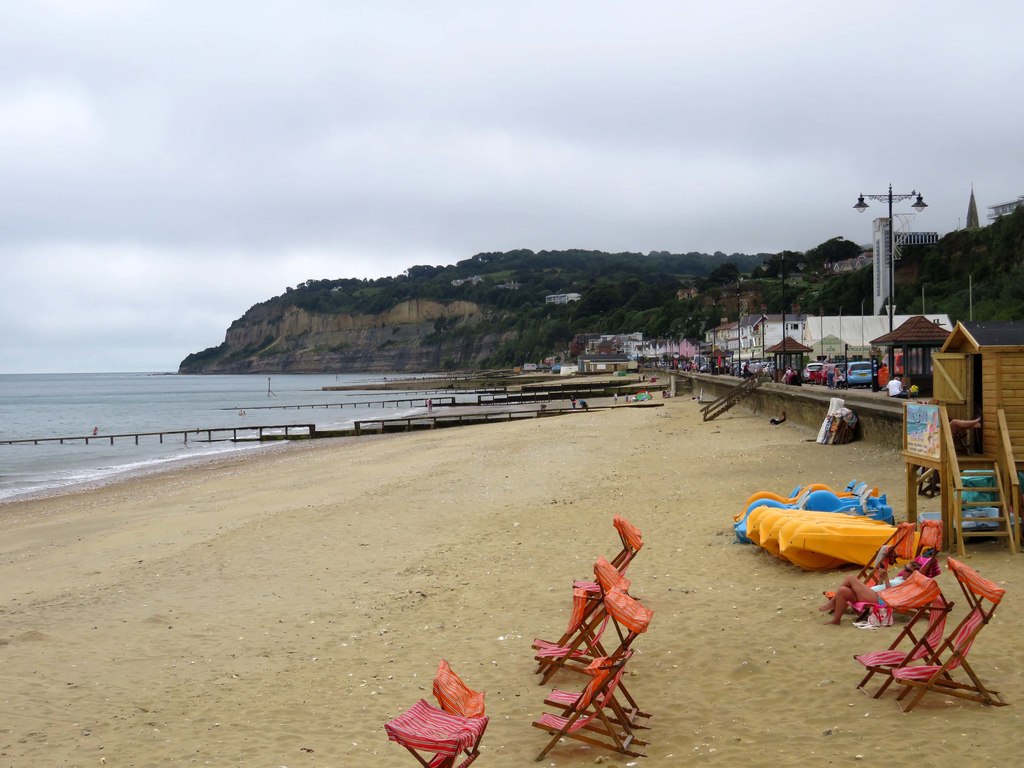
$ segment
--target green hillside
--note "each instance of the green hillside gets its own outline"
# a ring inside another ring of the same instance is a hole
[[[414,342],[451,350],[474,348],[474,360],[445,359],[445,364],[503,366],[565,353],[575,334],[641,332],[647,337],[695,337],[720,319],[761,312],[782,312],[784,271],[786,312],[854,314],[870,310],[871,268],[836,274],[831,265],[858,256],[864,248],[839,236],[805,252],[785,251],[777,254],[615,253],[579,250],[482,253],[450,266],[414,265],[401,275],[373,280],[347,279],[311,279],[255,306],[233,323],[229,330],[271,326],[296,309],[315,316],[377,316],[409,301],[428,301],[446,305],[464,301],[477,312],[472,322],[456,316],[436,317]],[[949,314],[954,320],[968,319],[973,299],[973,319],[1020,319],[1024,313],[1024,209],[982,228],[949,233],[934,246],[906,248],[896,271],[896,307],[901,314],[912,313],[924,310]],[[200,371],[227,358],[266,353],[286,341],[270,335],[251,348],[227,350],[226,343],[187,357],[181,370]],[[581,300],[563,304],[545,303],[545,295],[577,292]],[[479,343],[485,335],[493,345]]]

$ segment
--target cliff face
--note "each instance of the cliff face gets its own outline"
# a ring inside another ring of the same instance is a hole
[[[455,302],[446,305],[428,300],[409,300],[380,315],[352,315],[311,313],[296,307],[288,307],[281,311],[256,306],[228,329],[224,343],[218,348],[189,356],[180,364],[179,373],[345,372],[417,372],[439,370],[449,367],[474,367],[494,352],[508,335],[487,331],[487,319],[478,306],[470,302]]]

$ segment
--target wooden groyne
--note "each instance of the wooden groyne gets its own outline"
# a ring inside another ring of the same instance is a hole
[[[165,438],[178,439],[185,443],[189,442],[260,441],[306,439],[313,439],[317,437],[317,429],[315,424],[285,424],[281,425],[268,425],[225,427],[114,434],[95,434],[80,436],[29,438],[6,440],[0,440],[0,445],[36,444],[65,444],[107,442],[112,445],[118,440],[133,440],[137,446],[142,438],[157,437],[160,443],[165,442]]]
[[[492,412],[438,416],[422,416],[386,419],[360,420],[354,422],[354,434],[358,436],[369,433],[381,433],[399,431],[411,431],[417,429],[432,429],[468,425],[466,424],[501,422],[532,418],[547,415],[557,415],[561,411],[526,410],[496,413]]]
[[[351,407],[355,408],[362,407],[421,407],[425,408],[429,406],[440,407],[456,406],[456,400],[455,396],[427,397],[421,397],[383,400],[331,403],[309,404],[290,404],[268,405],[237,407],[225,407],[218,410],[227,411],[241,411],[307,409],[326,409]]]
[[[453,427],[475,424],[505,422],[543,417],[576,414],[612,409],[616,406],[591,406],[587,408],[550,408],[543,405],[536,409],[526,409],[503,412],[482,412],[440,415],[430,415],[385,419],[361,420],[354,422],[354,430],[348,434],[362,435]],[[634,407],[663,407],[661,402],[645,402],[619,406],[619,408]]]

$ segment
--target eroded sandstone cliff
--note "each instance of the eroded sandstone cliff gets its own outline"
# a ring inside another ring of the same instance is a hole
[[[189,356],[179,366],[180,373],[250,373],[273,372],[417,372],[477,366],[495,351],[508,335],[490,331],[487,315],[475,303],[460,301],[445,304],[428,300],[409,300],[395,306],[386,312],[374,315],[328,314],[315,313],[293,306],[282,308],[257,306],[233,323],[220,346]]]

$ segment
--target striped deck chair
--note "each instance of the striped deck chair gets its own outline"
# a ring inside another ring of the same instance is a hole
[[[919,522],[920,533],[914,558],[929,558],[930,563],[922,563],[921,571],[923,575],[935,578],[941,571],[938,558],[943,545],[942,524],[940,520],[924,520]]]
[[[998,692],[987,688],[969,664],[967,657],[979,633],[991,620],[1005,593],[1005,589],[984,578],[973,569],[949,557],[946,564],[954,574],[970,608],[968,614],[930,657],[923,664],[913,664],[893,669],[894,680],[905,687],[898,697],[904,712],[909,712],[919,703],[926,693],[933,692],[995,706],[1002,706],[1006,704]],[[968,678],[966,682],[953,676],[958,669]]]
[[[868,670],[856,688],[867,693],[865,687],[872,677],[880,674],[886,678],[872,696],[877,699],[893,682],[892,671],[896,668],[930,658],[936,653],[944,638],[947,618],[952,606],[942,594],[937,582],[915,571],[903,584],[883,591],[880,596],[885,603],[894,609],[914,613],[896,638],[886,650],[857,655],[853,657]],[[918,627],[927,616],[926,629],[921,633]]]
[[[619,534],[623,549],[609,562],[620,574],[624,574],[632,561],[642,548],[644,544],[641,532],[636,527],[617,514],[613,516],[613,525]],[[596,581],[574,581],[574,588],[581,588],[591,592],[599,592],[599,586]]]
[[[628,731],[646,729],[650,714],[639,710],[632,698],[625,689],[624,684],[619,680],[604,702],[604,707],[610,720]],[[544,703],[550,706],[564,707],[563,715],[567,715],[569,710],[580,702],[581,692],[554,689],[548,696]],[[633,651],[629,650],[622,656],[623,664],[632,657]],[[623,698],[628,705],[623,705],[619,698]]]
[[[613,704],[616,689],[632,652],[626,651],[616,659],[601,657],[593,660],[584,670],[592,678],[581,693],[555,691],[546,703],[563,708],[560,714],[545,712],[532,725],[548,732],[552,737],[536,758],[539,762],[564,737],[632,757],[643,757],[647,742],[636,738],[633,726],[619,719]]]
[[[919,536],[913,523],[900,523],[891,540],[893,543],[883,546],[876,558],[876,564],[869,570],[870,564],[861,571],[860,576],[863,580],[867,573],[866,585],[876,587],[880,580],[879,572],[899,561],[916,562],[918,572],[933,579],[942,572],[937,557],[942,545],[942,526],[940,521],[921,521]],[[874,608],[872,604],[857,602],[849,604],[849,609],[857,616],[857,620],[864,620]],[[900,608],[893,608],[897,612],[906,612]],[[832,593],[826,593],[830,598]]]
[[[914,543],[916,527],[913,523],[905,522],[898,524],[891,537],[881,547],[873,560],[864,566],[858,574],[858,579],[870,586],[877,583],[877,574],[880,569],[887,568],[892,565],[900,558],[907,560],[914,558]]]
[[[483,717],[485,709],[484,704],[485,693],[471,690],[452,669],[446,660],[442,659],[439,664],[433,683],[433,692],[441,709],[447,712],[470,718],[476,718]]]
[[[442,659],[434,680],[434,694],[440,705],[440,709],[421,699],[408,710],[384,725],[388,738],[407,749],[425,768],[456,768],[456,762],[462,755],[466,756],[457,768],[467,768],[479,755],[479,746],[488,722],[483,709],[484,694],[473,691],[453,672],[447,662]],[[434,755],[427,758],[420,752]]]
[[[545,684],[556,671],[569,659],[587,662],[605,653],[599,641],[609,620],[603,604],[603,595],[615,587],[627,592],[631,582],[603,557],[598,557],[594,565],[596,592],[575,585],[573,591],[573,608],[567,628],[559,640],[552,642],[538,638],[534,640],[532,646],[537,652],[535,658],[538,662],[536,673],[544,673],[540,684]]]

